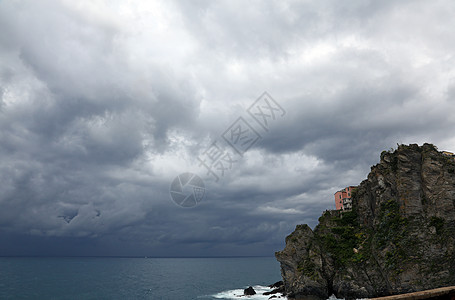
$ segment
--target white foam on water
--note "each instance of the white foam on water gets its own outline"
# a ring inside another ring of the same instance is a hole
[[[244,289],[248,288],[248,286],[247,286],[242,289],[238,289],[223,291],[211,296],[217,299],[235,299],[262,300],[269,299],[269,298],[274,295],[263,295],[263,293],[272,291],[273,289],[266,286],[255,285],[253,287],[257,294],[249,296],[244,296]],[[287,300],[287,297],[284,297],[279,293],[275,294],[278,297],[273,299]]]
[[[263,293],[268,292],[274,290],[266,286],[255,285],[257,286],[253,286],[254,290],[256,291],[256,295],[248,296],[244,296],[244,291],[248,286],[244,287],[244,289],[237,289],[224,291],[211,296],[217,299],[241,299],[262,300],[268,299],[274,295],[278,297],[273,299],[287,300],[288,298],[284,296],[281,296],[281,293],[270,295],[263,295]],[[338,298],[334,295],[332,295],[326,300],[346,300],[343,298]],[[355,299],[358,300],[368,300],[366,299]]]

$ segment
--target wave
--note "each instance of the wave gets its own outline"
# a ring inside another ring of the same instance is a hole
[[[257,285],[253,286],[253,287],[256,292],[256,295],[248,296],[244,296],[244,289],[238,289],[223,291],[219,293],[212,295],[213,298],[218,299],[235,299],[239,300],[240,299],[263,300],[269,299],[269,298],[274,295],[263,295],[263,293],[272,291],[273,289],[266,286]],[[279,292],[278,294],[274,294],[278,297],[276,298],[272,298],[275,299],[286,300],[287,298],[288,297],[283,297]],[[249,286],[246,286],[245,289]]]
[[[272,295],[263,295],[263,293],[268,292],[274,290],[266,286],[257,285],[253,286],[253,287],[256,292],[256,295],[248,296],[244,296],[244,289],[238,289],[223,291],[219,293],[210,296],[216,299],[235,299],[239,300],[240,299],[263,300],[269,299]],[[277,294],[273,294],[277,297],[272,299],[288,300],[288,298],[284,296],[281,296],[281,292]],[[338,298],[332,294],[327,300],[346,300],[343,298]],[[366,299],[356,299],[359,300],[368,300]],[[246,289],[248,286],[243,287]]]

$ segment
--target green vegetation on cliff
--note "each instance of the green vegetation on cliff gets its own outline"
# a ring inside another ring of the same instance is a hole
[[[326,211],[319,219],[319,223],[313,231],[307,225],[299,225],[287,239],[285,250],[276,253],[276,258],[280,261],[285,288],[289,295],[315,295],[322,298],[335,294],[339,298],[363,298],[415,291],[455,284],[455,160],[438,152],[434,145],[426,144],[422,146],[414,145],[399,145],[398,150],[382,151],[379,164],[373,166],[368,178],[361,183],[353,196],[353,211]]]

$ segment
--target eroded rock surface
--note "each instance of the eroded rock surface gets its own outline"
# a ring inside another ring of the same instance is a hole
[[[368,298],[417,291],[451,285],[455,284],[455,159],[442,154],[432,144],[401,146],[396,151],[384,151],[381,155],[380,163],[372,167],[367,179],[362,182],[353,196],[353,210],[349,212],[327,211],[320,217],[319,222],[314,231],[307,225],[298,225],[293,233],[287,237],[285,249],[276,253],[276,258],[281,264],[281,270],[286,293],[291,297],[305,299],[313,297],[325,299],[334,294],[339,298]]]

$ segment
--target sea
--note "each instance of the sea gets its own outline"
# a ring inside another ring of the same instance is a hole
[[[236,257],[214,258],[169,258],[69,257],[48,258],[38,257],[0,257],[0,299],[167,299],[180,300],[198,299],[202,300],[213,299],[269,299],[270,296],[265,296],[261,293],[272,290],[266,286],[281,280],[279,264],[274,257]],[[246,297],[240,297],[247,286],[252,286],[257,291],[257,295]]]

